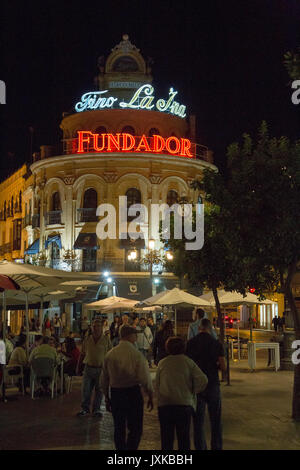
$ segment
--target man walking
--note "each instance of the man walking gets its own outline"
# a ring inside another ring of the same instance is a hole
[[[222,444],[221,406],[221,398],[219,378],[218,373],[218,369],[225,371],[225,364],[223,347],[220,342],[212,337],[211,332],[211,322],[207,319],[203,318],[200,323],[198,335],[188,341],[187,346],[187,354],[198,366],[208,378],[208,385],[204,392],[197,394],[197,408],[194,417],[194,444],[196,450],[207,450],[204,428],[205,409],[207,404],[211,427],[211,450],[222,450]]]
[[[102,398],[102,393],[100,387],[100,377],[103,365],[105,355],[111,348],[111,343],[109,337],[102,332],[102,323],[100,319],[95,319],[92,324],[92,334],[85,339],[82,346],[82,350],[77,367],[77,371],[79,371],[83,361],[85,365],[83,376],[82,389],[82,409],[78,414],[78,416],[83,416],[90,413],[91,396],[94,388],[95,390],[95,394],[92,409],[94,417],[103,417],[100,409]]]
[[[61,325],[62,325],[61,320],[57,313],[56,312],[53,320],[54,334],[58,339],[60,337]]]
[[[146,321],[144,317],[139,320],[139,324],[136,328],[137,336],[137,345],[138,349],[144,356],[147,360],[149,364],[149,366],[151,366],[151,362],[149,358],[149,350],[153,341],[153,337],[152,333],[150,329],[146,324]]]
[[[205,318],[205,311],[201,308],[197,308],[196,313],[196,320],[189,325],[188,332],[188,340],[192,339],[193,338],[198,335],[199,331],[199,326],[202,319]],[[211,333],[214,339],[217,339],[217,335],[215,330],[211,325]]]
[[[135,329],[128,325],[124,325],[121,330],[120,337],[120,343],[111,350],[105,357],[101,381],[101,387],[105,396],[107,410],[112,412],[114,423],[114,437],[115,445],[117,450],[137,450],[142,435],[143,425],[143,398],[140,386],[142,386],[148,396],[148,401],[147,406],[150,411],[153,409],[153,389],[150,374],[145,360],[141,353],[136,349],[135,344],[137,340],[137,334]],[[125,435],[128,428],[128,436]]]

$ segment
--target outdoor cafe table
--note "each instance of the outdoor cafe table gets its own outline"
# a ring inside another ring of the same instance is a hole
[[[263,349],[274,350],[275,354],[275,361],[274,359],[275,371],[277,371],[280,367],[280,356],[279,343],[273,342],[269,343],[259,342],[250,342],[249,340],[248,345],[248,363],[249,367],[252,371],[255,370],[256,364],[256,353],[257,349]]]

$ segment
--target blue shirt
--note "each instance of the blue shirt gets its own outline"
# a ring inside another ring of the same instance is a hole
[[[201,320],[202,319],[199,319],[189,325],[188,334],[187,338],[189,341],[192,337],[193,338],[198,335],[199,331],[199,327]],[[213,328],[211,328],[211,334],[214,339],[217,339],[217,335],[215,329]]]

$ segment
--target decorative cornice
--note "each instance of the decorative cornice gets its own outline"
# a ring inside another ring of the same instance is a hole
[[[103,175],[104,180],[108,183],[113,183],[117,180],[118,176],[117,173],[113,172],[104,172]]]

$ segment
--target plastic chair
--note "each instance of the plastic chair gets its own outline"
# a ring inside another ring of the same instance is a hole
[[[24,375],[23,366],[19,365],[10,365],[12,366],[6,365],[5,364],[3,372],[3,378],[5,386],[6,386],[10,384],[13,386],[15,385],[15,381],[16,379],[21,380],[21,382],[22,394],[25,395],[24,380]]]
[[[44,357],[37,357],[32,360],[31,367],[31,396],[33,400],[34,398],[35,386],[35,382],[38,380],[48,378],[46,379],[50,379],[51,395],[52,400],[54,396],[54,385],[56,388],[56,394],[57,392],[57,368],[54,360],[50,358]]]

